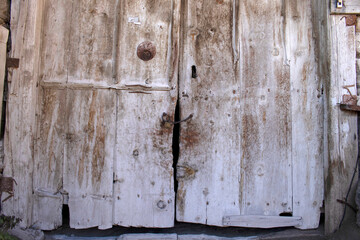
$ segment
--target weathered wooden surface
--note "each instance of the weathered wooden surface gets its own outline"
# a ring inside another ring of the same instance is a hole
[[[240,6],[241,26],[241,45],[242,53],[240,57],[241,71],[241,90],[240,98],[241,108],[241,159],[242,173],[241,182],[242,194],[241,198],[242,204],[242,215],[270,215],[275,216],[285,212],[292,212],[292,163],[291,159],[292,142],[291,93],[289,52],[287,48],[285,19],[287,15],[286,8],[287,4],[283,1],[259,1],[255,2],[243,0]]]
[[[180,86],[180,98],[181,120],[194,113],[193,119],[181,124],[180,141],[180,157],[177,167],[177,220],[181,221],[223,226],[223,217],[235,215],[245,219],[247,215],[276,216],[282,213],[290,213],[303,219],[302,225],[296,226],[305,229],[317,227],[322,199],[322,144],[323,118],[321,78],[317,62],[320,44],[317,40],[321,27],[315,17],[312,1],[240,1],[236,0],[196,1],[171,0],[162,2],[141,0],[131,1],[38,1],[13,1],[13,57],[20,57],[20,69],[10,71],[11,84],[6,132],[6,175],[14,177],[18,181],[14,198],[4,204],[4,213],[22,218],[24,227],[32,225],[48,230],[61,226],[63,197],[69,196],[70,226],[74,228],[109,228],[113,225],[145,227],[172,227],[174,222],[174,177],[172,149],[173,126],[160,121],[164,111],[173,119],[178,91],[178,61],[181,57]],[[156,47],[156,53],[151,61],[143,61],[137,57],[137,46],[148,40]],[[182,8],[182,43],[179,42],[180,10]],[[342,138],[351,138],[345,133]]]
[[[164,111],[170,116],[174,115],[177,96],[177,75],[180,1],[166,1],[166,3],[143,1],[123,1],[120,7],[122,13],[119,25],[120,43],[117,58],[118,67],[115,78],[122,86],[131,86],[139,89],[131,91],[122,91],[117,94],[117,117],[116,144],[114,166],[114,224],[125,226],[148,227],[172,227],[174,223],[174,206],[175,202],[174,187],[172,145],[172,136],[173,126],[161,123],[161,117]],[[149,61],[142,61],[135,54],[137,45],[146,40],[155,43],[157,50],[155,57]],[[173,90],[159,92],[161,86]],[[132,22],[135,17],[140,22]]]
[[[67,91],[67,112],[68,114],[66,136],[67,143],[64,161],[64,191],[69,194],[70,226],[74,228],[83,228],[98,227],[101,229],[112,228],[112,224],[113,158],[115,143],[115,130],[116,108],[115,110],[116,97],[114,92],[110,90],[81,90]]]
[[[225,216],[223,220],[224,226],[232,226],[256,228],[265,228],[288,227],[294,227],[292,226],[298,227],[302,225],[302,218],[300,217],[295,217],[273,216],[265,216],[247,215],[244,215],[240,216]]]
[[[336,199],[344,199],[350,182],[357,158],[357,114],[346,111],[341,111],[338,104],[342,101],[342,95],[349,94],[348,90],[343,87],[347,85],[350,92],[356,96],[356,70],[355,66],[356,60],[355,37],[355,26],[346,26],[345,18],[341,16],[331,16],[329,24],[330,30],[330,46],[331,50],[330,67],[330,78],[326,89],[327,93],[327,116],[328,120],[327,133],[327,137],[328,145],[325,172],[325,231],[328,235],[337,229],[343,214],[343,206],[339,205]]]
[[[360,12],[360,0],[342,0],[343,6],[342,8],[338,8],[337,5],[338,0],[330,0],[330,4],[331,14],[359,14]],[[326,4],[328,3],[323,3]]]
[[[233,1],[205,1],[184,1],[183,49],[180,76],[180,97],[181,119],[187,118],[192,112],[195,116],[189,121],[181,124],[180,139],[180,155],[177,169],[178,173],[177,212],[176,216],[178,221],[198,223],[221,226],[223,215],[240,215],[239,199],[240,189],[239,185],[240,157],[240,114],[239,103],[240,99],[238,69],[233,53],[237,51],[238,45],[233,46],[233,16],[237,11],[238,6],[233,6]],[[192,66],[197,67],[197,77],[192,79]]]
[[[10,110],[14,100],[18,101],[18,110],[10,113],[7,128],[17,129],[27,137],[19,136],[17,131],[11,131],[7,143],[7,174],[15,177],[23,191],[15,189],[14,206],[7,204],[4,213],[21,217],[25,226],[33,225],[44,230],[57,229],[62,223],[63,194],[68,200],[70,215],[70,226],[74,228],[110,228],[114,224],[128,226],[171,227],[174,220],[174,188],[172,162],[172,126],[161,124],[161,116],[164,111],[173,117],[177,95],[177,74],[180,1],[167,1],[166,5],[144,1],[128,2],[126,9],[123,2],[113,0],[88,3],[83,1],[47,1],[42,5],[31,4],[25,9],[15,2],[12,9],[15,20],[19,19],[21,27],[25,25],[34,28],[29,37],[36,35],[36,45],[30,43],[32,55],[19,53],[27,57],[24,61],[34,63],[24,70],[21,64],[19,70],[28,74],[37,73],[28,82],[22,83],[25,87],[21,88],[18,75],[11,78],[16,87],[10,97]],[[146,63],[133,55],[136,45],[134,51],[118,52],[129,44],[128,38],[139,41],[153,40],[159,49],[154,59]],[[135,14],[144,20],[139,29],[125,29],[135,23],[117,19],[116,14],[122,11],[129,13],[120,15],[127,19]],[[22,38],[21,28],[13,21],[15,50],[29,51],[20,47]],[[30,93],[33,107],[25,106],[22,98]],[[133,69],[145,69],[144,75],[139,75],[137,79],[128,72],[137,73]],[[28,113],[22,117],[23,125],[17,126],[20,122],[16,114]],[[41,23],[39,16],[30,15],[38,11],[44,13]],[[123,56],[129,61],[119,63],[123,67],[118,69],[118,64]],[[27,146],[20,151],[16,144]],[[137,155],[135,161],[127,154],[131,149],[130,156]],[[32,53],[35,48],[39,50],[39,55]],[[128,146],[139,143],[133,150]],[[23,154],[24,160],[14,154]],[[147,19],[158,23],[151,25]],[[38,92],[35,84],[42,86]],[[21,131],[20,127],[28,128]]]
[[[318,31],[322,28],[316,24],[321,24],[322,20],[317,12],[317,5],[312,1],[289,1],[286,7],[287,39],[289,59],[290,63],[291,103],[292,144],[291,148],[292,154],[292,179],[293,188],[292,192],[293,210],[293,216],[301,216],[303,219],[303,224],[297,227],[304,229],[313,229],[318,227],[320,216],[320,209],[323,204],[323,126],[324,122],[323,107],[323,80],[320,74],[319,56],[322,46],[320,42],[322,38],[322,33]]]
[[[62,218],[63,196],[61,195],[63,188],[64,159],[66,151],[67,111],[67,92],[56,90],[40,88],[38,96],[37,125],[37,131],[36,142],[34,152],[34,164],[33,183],[34,195],[33,222],[38,229],[49,230],[54,229],[62,225]],[[40,66],[39,82],[49,81],[50,82],[67,82],[67,53],[69,49],[69,43],[70,25],[66,20],[71,18],[71,8],[65,6],[70,1],[45,1],[43,9],[44,14],[42,22],[42,29],[40,55],[41,59]]]
[[[10,81],[6,120],[5,139],[5,163],[4,176],[11,176],[19,183],[15,186],[14,193],[14,197],[2,204],[2,213],[6,215],[15,216],[22,219],[21,226],[29,226],[32,222],[32,205],[33,201],[32,194],[33,151],[34,141],[36,133],[35,108],[37,104],[37,84],[39,64],[40,35],[43,1],[12,1],[11,16],[11,31],[13,47],[9,57],[20,58],[21,68],[9,71],[9,81]],[[4,199],[7,194],[3,194]]]
[[[4,85],[6,68],[7,48],[7,44],[8,40],[9,30],[2,26],[0,26],[0,114],[3,110],[3,99]],[[0,123],[2,123],[2,113],[0,117]]]
[[[10,19],[10,0],[2,0],[0,3],[0,25],[3,26],[8,26]]]
[[[177,220],[222,226],[222,217],[228,215],[276,215],[289,212],[305,218],[301,228],[314,228],[318,225],[320,209],[323,197],[322,192],[322,107],[321,82],[317,71],[315,42],[312,37],[313,27],[311,1],[294,2],[274,1],[238,1],[224,1],[191,3],[186,1],[184,11],[183,41],[184,45],[180,76],[180,89],[181,119],[191,113],[195,113],[191,121],[182,124],[180,135],[180,156],[178,168],[182,174],[178,177],[179,185],[177,196]],[[192,77],[192,66],[196,66],[197,78]],[[237,59],[238,43],[240,47],[239,63]],[[217,11],[208,11],[216,7]]]

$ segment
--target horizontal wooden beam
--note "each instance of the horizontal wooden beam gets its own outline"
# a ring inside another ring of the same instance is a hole
[[[344,104],[340,104],[340,109],[342,110],[351,111],[360,112],[360,106],[356,105]]]
[[[233,216],[225,216],[223,219],[223,225],[226,226],[242,227],[259,228],[267,228],[286,227],[290,227],[301,226],[302,224],[302,217],[293,217],[279,216],[245,215],[237,215]]]

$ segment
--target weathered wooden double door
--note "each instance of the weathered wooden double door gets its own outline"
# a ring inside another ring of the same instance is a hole
[[[322,88],[316,60],[318,48],[314,34],[312,1],[260,0],[93,0],[71,1],[46,0],[41,4],[39,65],[38,83],[39,91],[33,157],[31,208],[19,208],[21,193],[16,191],[14,199],[4,203],[9,215],[14,207],[29,212],[31,223],[42,229],[54,229],[62,224],[62,209],[65,202],[69,207],[71,228],[109,228],[114,225],[144,227],[172,227],[175,221],[188,222],[220,226],[265,227],[294,226],[305,229],[317,227],[323,198],[322,173],[322,135],[323,127]],[[164,112],[166,120],[174,120],[176,104],[179,104],[180,120],[194,114],[191,119],[180,124],[178,163],[173,161],[173,124],[161,120]]]

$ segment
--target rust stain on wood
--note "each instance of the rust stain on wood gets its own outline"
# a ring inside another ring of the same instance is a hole
[[[191,124],[188,124],[190,125],[186,128],[184,130],[180,135],[180,141],[183,142],[185,147],[188,148],[192,148],[198,144],[200,140],[200,134],[195,126]]]
[[[105,157],[105,136],[104,113],[104,107],[100,106],[99,112],[97,117],[96,130],[96,134],[94,146],[94,151],[92,155],[92,184],[95,185],[101,181],[102,172],[104,171]]]
[[[344,18],[346,18],[346,26],[352,26],[356,25],[357,19],[357,15],[348,15]]]
[[[186,188],[185,187],[184,182],[180,181],[179,184],[179,185],[176,198],[177,208],[177,214],[179,214],[179,217],[182,218],[184,217],[185,209],[186,192]]]

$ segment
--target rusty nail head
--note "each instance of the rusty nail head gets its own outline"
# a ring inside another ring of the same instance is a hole
[[[348,15],[350,16],[346,16],[346,25],[348,26],[352,26],[356,24],[357,20],[357,16],[355,15]]]
[[[154,58],[156,54],[156,49],[155,45],[151,42],[150,41],[146,41],[141,43],[140,43],[137,48],[137,55],[140,59],[144,61],[148,61]]]

